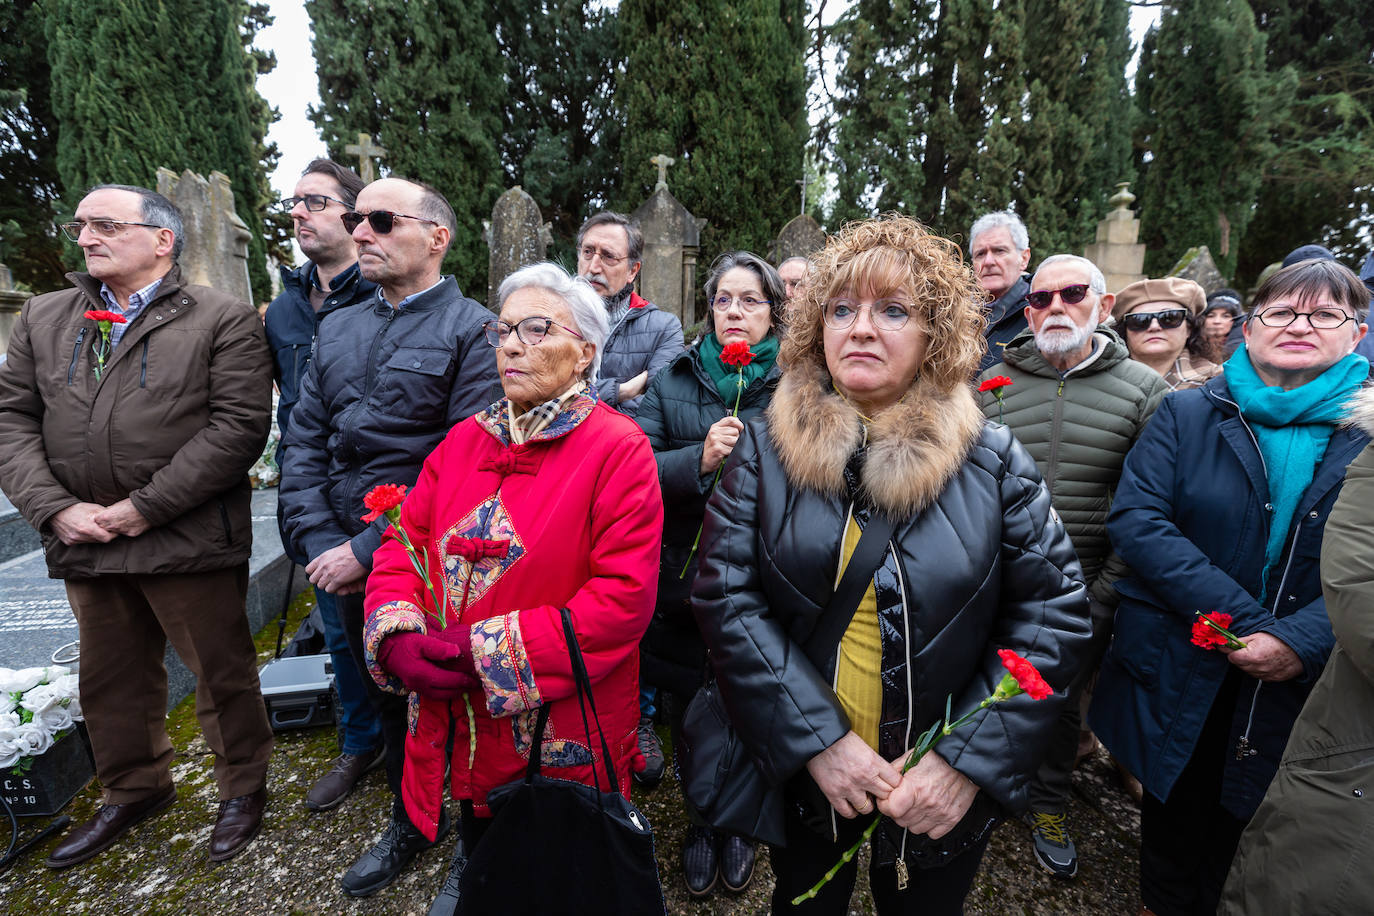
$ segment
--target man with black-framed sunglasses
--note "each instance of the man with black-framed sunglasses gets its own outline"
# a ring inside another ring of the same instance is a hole
[[[333,595],[349,649],[350,674],[359,676],[380,728],[393,807],[387,832],[342,878],[342,890],[351,897],[369,896],[392,882],[417,854],[432,845],[409,819],[400,800],[407,710],[403,697],[382,691],[367,672],[364,650],[362,590],[388,520],[363,523],[363,497],[377,484],[414,485],[424,459],[453,426],[501,396],[494,352],[486,343],[483,325],[492,313],[461,293],[453,277],[441,276],[441,264],[457,226],[453,210],[438,191],[420,182],[390,176],[362,188],[351,208],[331,205],[320,213],[351,234],[362,278],[376,286],[368,300],[333,312],[321,322],[285,446],[280,497],[285,531],[296,551],[307,559],[306,570],[318,590]],[[436,843],[448,830],[447,818],[440,823]]]
[[[1110,638],[1112,618],[1118,599],[1112,584],[1124,571],[1105,534],[1107,516],[1127,453],[1169,389],[1159,374],[1133,358],[1120,336],[1101,323],[1111,312],[1115,301],[1100,270],[1087,258],[1062,254],[1044,259],[1029,282],[1024,311],[1029,327],[1006,346],[1003,362],[981,373],[980,395],[985,418],[1008,425],[1034,458],[1078,554],[1087,584],[1093,636],[1083,669],[1068,688],[1069,696],[1040,768],[1029,788],[1033,854],[1040,867],[1058,878],[1073,878],[1079,858],[1064,817],[1080,742],[1085,753],[1094,747],[1092,734],[1080,735],[1087,684]]]

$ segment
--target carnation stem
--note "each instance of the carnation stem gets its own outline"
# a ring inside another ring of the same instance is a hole
[[[690,550],[688,558],[679,574],[679,580],[684,579],[697,550],[704,528],[704,518],[699,527]],[[743,368],[741,367],[738,378],[736,398],[730,417],[737,417],[743,389],[743,381],[742,376]],[[716,487],[723,471],[724,458],[718,466],[707,494],[708,500]]]

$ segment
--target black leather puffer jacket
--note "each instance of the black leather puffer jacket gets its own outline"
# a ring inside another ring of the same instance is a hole
[[[918,385],[899,404],[881,414],[869,429],[855,488],[846,482],[846,468],[863,445],[864,429],[854,409],[836,395],[819,368],[789,367],[765,416],[749,423],[707,508],[702,562],[691,599],[730,718],[767,778],[778,785],[797,775],[815,791],[804,764],[848,733],[851,725],[833,690],[836,648],[807,655],[802,649],[830,599],[837,576],[842,537],[854,501],[897,520],[886,563],[876,576],[883,645],[883,709],[879,753],[894,760],[943,714],[950,694],[957,717],[991,694],[1005,672],[995,650],[1009,647],[1033,662],[1057,693],[1042,702],[1019,697],[998,705],[941,741],[934,750],[1010,813],[1026,809],[1026,791],[1090,635],[1085,586],[1069,539],[1053,508],[1033,461],[1005,427],[984,423],[967,387],[947,394]]]

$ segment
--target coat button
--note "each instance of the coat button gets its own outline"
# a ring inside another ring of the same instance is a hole
[[[418,369],[421,367],[421,363],[418,359],[412,362],[412,368]]]
[[[1291,602],[1291,601],[1295,601],[1297,600],[1296,595],[1289,595],[1287,600]]]
[[[156,320],[163,320],[163,315],[159,314],[158,314],[154,316]]]
[[[189,299],[184,298],[181,301],[183,305],[188,304],[189,304]]]
[[[169,310],[171,314],[175,314],[178,310],[175,308],[170,308]]]
[[[1274,511],[1274,507],[1272,503],[1265,503],[1263,508],[1267,511],[1270,512]]]
[[[1309,518],[1313,519],[1317,519],[1319,517],[1319,513],[1315,510],[1309,513]]]
[[[1355,788],[1352,793],[1354,797],[1358,798],[1362,798],[1363,794],[1363,789]]]

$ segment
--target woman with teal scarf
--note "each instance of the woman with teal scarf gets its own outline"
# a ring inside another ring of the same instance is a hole
[[[1370,442],[1369,434],[1345,423],[1350,402],[1369,378],[1369,361],[1352,352],[1364,335],[1369,293],[1351,271],[1333,261],[1304,261],[1281,270],[1259,288],[1244,333],[1245,343],[1203,388],[1168,395],[1126,460],[1107,526],[1114,546],[1132,572],[1116,584],[1120,595],[1113,644],[1104,663],[1090,715],[1091,726],[1109,750],[1141,780],[1146,793],[1141,806],[1141,912],[1154,915],[1214,913],[1240,838],[1275,773],[1290,731],[1334,644],[1318,570],[1326,519],[1341,489],[1347,464]],[[1213,650],[1191,643],[1196,612],[1223,612],[1246,648]]]
[[[776,364],[785,300],[784,286],[775,269],[756,255],[741,251],[724,254],[713,264],[704,289],[709,308],[703,338],[657,375],[635,415],[654,449],[665,506],[664,540],[656,611],[641,645],[641,681],[657,689],[676,742],[682,712],[702,681],[707,656],[688,602],[697,567],[694,545],[712,487],[748,420],[768,407],[780,373]],[[729,891],[742,891],[752,878],[755,856],[753,843],[744,837],[720,835],[698,822],[689,829],[683,848],[684,877],[690,894],[706,896],[719,882]]]

